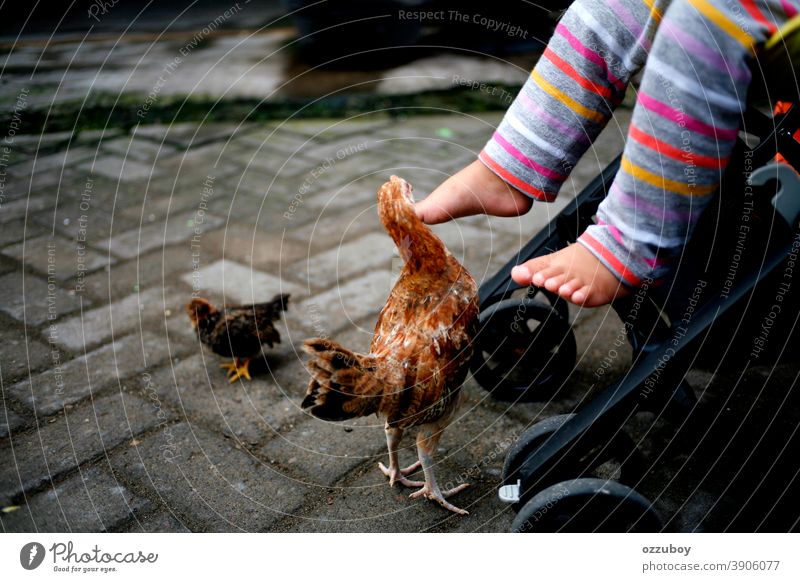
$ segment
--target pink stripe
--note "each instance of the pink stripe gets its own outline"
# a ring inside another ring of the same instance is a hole
[[[696,37],[688,33],[679,23],[665,22],[661,28],[665,28],[683,50],[685,55],[691,55],[699,58],[737,81],[745,83],[749,83],[751,76],[751,72],[747,67],[739,68],[733,63],[729,62],[715,50],[704,43]],[[663,34],[660,29],[659,34]]]
[[[605,226],[617,242],[624,247],[625,246],[623,242],[622,236],[618,228],[614,226],[607,223],[598,217],[596,220],[596,224],[600,226]]]
[[[616,15],[627,27],[632,36],[637,37],[637,43],[644,48],[644,50],[649,52],[651,46],[651,42],[643,33],[643,27],[623,4],[618,0],[609,0],[608,4]]]
[[[621,189],[615,181],[612,185],[609,194],[625,206],[634,208],[637,213],[641,211],[642,213],[657,217],[661,217],[662,221],[670,221],[689,222],[693,217],[692,211],[669,210],[648,201],[642,196],[637,197],[633,196]]]
[[[785,0],[780,0],[785,13],[788,18],[791,18],[797,15],[798,11],[793,5]]]
[[[729,140],[734,140],[738,134],[738,128],[728,129],[722,129],[702,122],[659,101],[643,92],[639,92],[638,103],[657,114],[679,125],[697,133],[718,139]]]
[[[591,143],[586,134],[563,122],[554,116],[531,99],[531,98],[524,89],[519,95],[519,101],[534,114],[533,118],[537,117],[543,119],[550,127],[574,140],[584,143]]]
[[[562,23],[556,26],[556,32],[562,35],[574,49],[588,60],[596,64],[602,68],[608,80],[621,89],[625,87],[625,83],[610,73],[605,61],[600,55],[584,46]]]
[[[530,159],[520,152],[498,132],[494,132],[493,138],[499,145],[515,158],[526,166],[536,171],[542,175],[552,180],[563,182],[566,177],[537,163]]]
[[[628,248],[623,241],[621,233],[617,227],[613,226],[598,218],[596,220],[596,224],[600,226],[605,226],[614,239],[624,248]],[[667,261],[666,260],[662,260],[657,257],[652,258],[641,257],[652,269],[663,264]]]

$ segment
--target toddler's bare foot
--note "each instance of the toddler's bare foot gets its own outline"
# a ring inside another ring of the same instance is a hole
[[[426,224],[437,224],[457,218],[479,214],[508,217],[522,215],[529,211],[532,205],[532,199],[509,185],[490,170],[481,162],[476,160],[441,184],[428,197],[416,204],[416,213]]]
[[[607,304],[616,298],[628,295],[631,291],[587,249],[579,243],[575,243],[563,249],[551,254],[533,259],[512,269],[511,274],[513,280],[521,285],[533,285],[544,288],[575,304],[587,307],[594,307]]]

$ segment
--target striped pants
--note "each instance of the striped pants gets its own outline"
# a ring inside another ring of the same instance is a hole
[[[563,16],[543,55],[494,134],[480,154],[480,161],[509,184],[537,200],[552,201],[573,167],[607,123],[625,93],[632,76],[644,68],[621,167],[597,213],[597,220],[578,240],[624,283],[636,287],[644,278],[662,279],[677,259],[701,213],[717,189],[735,143],[750,83],[760,80],[752,78],[750,62],[757,53],[758,46],[798,11],[800,0],[577,0]]]

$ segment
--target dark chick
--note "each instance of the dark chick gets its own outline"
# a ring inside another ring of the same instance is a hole
[[[288,307],[289,294],[279,294],[267,303],[229,307],[219,310],[205,299],[195,298],[187,304],[186,308],[193,327],[197,331],[201,341],[219,355],[234,358],[233,362],[220,366],[229,370],[228,374],[232,383],[242,376],[250,381],[249,366],[250,360],[260,353],[262,344],[272,347],[276,343],[280,343],[280,336],[273,324]]]

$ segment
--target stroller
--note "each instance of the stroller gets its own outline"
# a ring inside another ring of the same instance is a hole
[[[800,168],[800,144],[794,137],[800,128],[800,107],[796,103],[780,114],[767,114],[757,106],[764,93],[751,97],[738,142],[714,205],[705,211],[684,255],[700,259],[681,261],[671,281],[656,287],[645,284],[635,293],[612,304],[623,323],[633,354],[631,368],[573,414],[553,416],[528,428],[508,451],[499,492],[500,500],[512,504],[517,516],[511,529],[516,532],[585,531],[662,531],[664,524],[652,503],[633,488],[643,477],[634,442],[623,430],[623,425],[640,410],[678,421],[685,419],[698,400],[685,378],[701,347],[725,348],[717,357],[737,353],[740,361],[757,360],[766,342],[732,342],[748,326],[759,327],[745,308],[766,295],[766,306],[777,299],[786,274],[797,268],[800,251],[800,178],[793,168]],[[511,267],[534,257],[550,253],[573,243],[590,223],[619,166],[621,156],[609,165],[558,215],[480,289],[481,325],[471,370],[476,381],[497,399],[512,401],[547,400],[563,384],[575,366],[576,346],[565,301],[544,289],[522,289],[509,278]],[[776,92],[794,102],[798,102],[797,75],[800,56],[800,18],[793,19],[767,43],[759,58],[766,84],[774,100]],[[597,469],[612,460],[618,464],[612,478],[595,476]],[[742,221],[748,222],[746,250],[742,242]],[[774,161],[779,153],[787,163]]]

